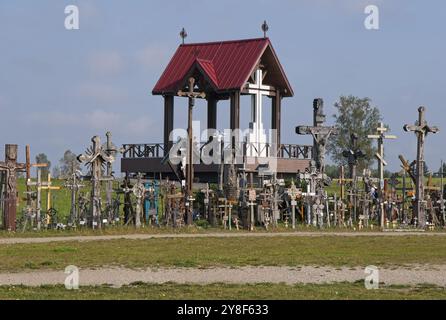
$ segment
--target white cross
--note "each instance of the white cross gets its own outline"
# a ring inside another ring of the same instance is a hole
[[[262,114],[262,102],[263,96],[274,96],[275,94],[274,87],[263,84],[263,80],[264,76],[263,72],[260,68],[255,71],[254,79],[255,83],[248,83],[245,88],[245,92],[252,95],[251,119],[251,123],[250,128],[252,130],[252,134],[249,134],[248,138],[248,142],[258,144],[258,152],[257,156],[261,156],[260,152],[266,143],[266,136],[263,131]]]

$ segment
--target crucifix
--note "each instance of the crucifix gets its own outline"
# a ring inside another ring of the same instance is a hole
[[[425,119],[425,107],[419,107],[418,110],[419,114],[419,118],[415,125],[410,125],[406,124],[403,128],[405,132],[413,131],[417,136],[417,149],[416,172],[416,192],[415,205],[414,212],[418,219],[418,226],[423,229],[426,225],[425,203],[424,194],[424,148],[425,138],[428,133],[436,133],[440,130],[437,127],[428,125]]]
[[[70,178],[65,182],[64,187],[70,189],[71,191],[71,204],[70,215],[69,219],[68,226],[73,227],[75,227],[78,220],[78,216],[76,204],[77,199],[77,194],[80,188],[84,187],[85,186],[79,183],[81,179],[81,173],[79,170],[75,170],[75,165],[74,160],[72,164],[72,169]]]
[[[0,171],[5,171],[6,175],[5,180],[6,184],[6,188],[3,200],[4,206],[3,227],[5,230],[14,231],[16,230],[16,217],[17,195],[17,180],[16,173],[24,171],[26,168],[26,164],[18,163],[17,164],[18,145],[6,144],[5,147],[5,161],[3,162],[0,161]]]
[[[396,135],[386,135],[387,129],[381,121],[379,128],[376,129],[377,133],[373,135],[368,135],[368,139],[376,139],[378,142],[378,152],[374,155],[377,159],[378,163],[379,183],[378,191],[379,199],[382,199],[382,192],[384,184],[384,166],[388,165],[384,158],[384,139],[397,139]],[[384,210],[382,210],[382,206],[380,205],[381,216],[380,219],[382,229],[384,226]]]
[[[187,128],[188,136],[187,157],[186,168],[186,187],[185,200],[187,216],[187,225],[191,226],[193,223],[193,207],[192,209],[193,189],[194,172],[193,161],[193,139],[192,116],[193,108],[195,104],[195,100],[197,97],[204,98],[207,96],[204,92],[194,92],[196,81],[194,77],[190,77],[188,80],[188,91],[178,91],[178,96],[184,96],[188,97],[188,130]]]
[[[90,214],[92,220],[91,225],[93,229],[102,227],[100,219],[101,213],[101,182],[106,181],[113,180],[113,176],[103,176],[103,164],[114,162],[114,156],[109,154],[101,145],[99,136],[94,136],[91,140],[92,144],[85,153],[78,156],[77,160],[90,168],[90,176],[88,177],[91,181],[92,187],[91,193]]]
[[[356,221],[357,199],[357,180],[356,169],[359,159],[365,158],[365,154],[359,149],[358,142],[358,135],[352,132],[351,137],[351,148],[343,151],[342,155],[347,159],[350,171],[350,178],[352,182],[353,189],[350,193],[350,202],[353,206],[353,214],[350,218],[355,222]]]
[[[262,84],[267,72],[268,71],[263,71],[260,65],[251,77],[254,83],[248,83],[245,88],[245,92],[251,95],[251,121],[249,125],[250,132],[247,137],[247,142],[249,146],[247,149],[247,156],[258,157],[266,157],[266,150],[265,146],[267,142],[267,138],[263,126],[262,117],[262,105],[264,96],[276,96],[275,88],[271,86]]]
[[[338,129],[333,126],[324,126],[326,116],[323,112],[323,100],[319,98],[320,99],[314,99],[313,104],[313,114],[314,126],[300,126],[296,127],[296,133],[302,135],[313,135],[313,159],[316,163],[316,168],[322,173],[324,173],[325,165],[325,155],[327,142],[331,135],[334,135],[338,133]]]

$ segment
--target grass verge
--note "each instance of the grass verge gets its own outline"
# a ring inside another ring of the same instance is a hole
[[[414,236],[386,237],[365,236],[361,237],[340,237],[326,236],[301,237],[245,238],[234,237],[228,238],[171,238],[140,240],[117,240],[82,242],[67,242],[0,245],[0,272],[9,272],[42,269],[51,269],[62,270],[69,265],[75,265],[81,268],[90,268],[106,266],[121,266],[129,268],[164,267],[202,267],[225,266],[297,266],[301,265],[356,266],[376,265],[381,266],[399,266],[407,264],[446,264],[446,238],[441,236],[421,237]]]
[[[294,300],[309,299],[324,300],[377,299],[381,300],[394,299],[446,299],[446,288],[431,286],[382,286],[377,290],[366,290],[363,283],[357,283],[347,283],[299,285],[271,284],[235,285],[217,283],[209,285],[194,285],[169,283],[165,284],[144,284],[138,283],[118,288],[106,286],[82,287],[78,290],[66,290],[64,286],[47,286],[35,287],[13,286],[0,286],[0,300],[13,299],[37,300],[41,299],[76,300],[88,299],[103,300],[116,300],[120,299],[129,300],[136,299],[159,300],[191,300],[198,299],[203,300],[212,299],[237,300],[241,299],[254,300],[272,299],[277,300]]]

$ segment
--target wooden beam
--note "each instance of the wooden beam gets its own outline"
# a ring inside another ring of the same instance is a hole
[[[217,129],[217,105],[218,101],[216,97],[214,95],[210,95],[207,100],[207,128],[210,129]]]
[[[271,96],[272,102],[272,112],[271,119],[272,123],[271,124],[271,128],[276,130],[277,137],[277,143],[278,147],[280,146],[281,142],[281,101],[282,97],[279,90],[277,90],[276,95],[272,97]]]
[[[174,124],[174,96],[172,95],[168,95],[164,96],[164,149],[164,155],[167,155],[173,143],[172,141],[169,141],[169,137],[172,130],[173,130]]]

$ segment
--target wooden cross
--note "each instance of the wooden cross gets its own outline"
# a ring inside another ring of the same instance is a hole
[[[324,171],[325,162],[324,164],[326,147],[329,137],[338,133],[337,127],[329,126],[324,126],[326,116],[323,112],[323,99],[315,99],[313,102],[313,116],[314,126],[300,126],[296,127],[296,133],[302,135],[313,135],[313,148],[312,157],[315,162],[316,160],[316,167],[322,174]]]
[[[352,217],[354,222],[356,221],[357,199],[357,180],[356,169],[359,159],[365,158],[365,154],[359,149],[358,142],[358,135],[352,132],[351,137],[351,148],[343,151],[342,155],[347,159],[350,171],[350,178],[352,182],[353,190],[350,194],[350,203],[353,204],[353,212]]]
[[[385,160],[384,159],[384,139],[397,139],[397,136],[393,135],[386,135],[385,133],[388,129],[386,128],[382,122],[381,122],[379,127],[376,129],[377,133],[377,134],[372,135],[368,135],[369,140],[370,139],[376,139],[378,142],[378,151],[375,155],[378,161],[378,169],[380,182],[379,185],[379,192],[381,192],[383,187],[384,181],[384,168],[387,164]]]
[[[26,164],[18,163],[17,160],[18,146],[16,145],[7,144],[5,147],[5,161],[3,162],[0,161],[0,171],[5,171],[6,175],[6,188],[4,197],[3,201],[4,205],[3,227],[5,230],[16,231],[17,192],[17,178],[16,176],[17,172],[22,172],[26,170]]]
[[[75,170],[75,164],[73,161],[72,166],[72,172],[70,178],[65,182],[64,187],[70,189],[71,191],[71,203],[70,216],[68,224],[68,226],[72,227],[76,227],[75,226],[78,220],[78,216],[76,202],[77,194],[80,188],[84,187],[84,185],[80,184],[79,181],[81,176],[81,172]]]
[[[188,157],[186,165],[186,188],[185,199],[187,215],[187,223],[189,226],[193,224],[192,202],[193,194],[194,166],[193,165],[193,141],[192,116],[193,108],[195,104],[195,100],[197,97],[204,98],[207,96],[204,92],[194,92],[196,81],[194,77],[190,77],[188,80],[188,91],[178,91],[178,96],[183,96],[188,97],[188,139],[187,153]]]
[[[92,183],[91,197],[90,210],[90,214],[92,218],[91,225],[93,229],[101,227],[100,214],[101,216],[101,181],[107,181],[114,178],[107,176],[103,176],[103,170],[102,166],[107,163],[112,163],[115,158],[106,149],[101,146],[99,136],[95,136],[91,139],[92,145],[85,153],[78,156],[77,158],[79,162],[83,163],[90,168],[90,176],[88,177]]]
[[[295,209],[297,204],[297,198],[302,196],[302,190],[297,188],[294,182],[294,180],[292,180],[290,188],[287,190],[287,194],[290,196],[292,209],[292,228],[295,229],[296,227],[295,213]]]
[[[46,225],[49,226],[51,222],[51,218],[49,214],[50,210],[51,208],[52,210],[51,201],[51,191],[54,190],[59,190],[62,188],[59,186],[52,186],[51,175],[52,174],[48,173],[48,177],[47,182],[42,185],[40,189],[47,190],[47,208]]]
[[[29,177],[26,182],[27,188],[36,187],[36,218],[37,230],[41,230],[41,209],[42,211],[41,204],[41,191],[46,184],[45,182],[42,182],[41,173],[42,168],[47,167],[47,163],[43,163],[45,164],[29,164],[28,168],[29,167],[36,167],[37,171],[36,176],[37,174],[36,181],[33,182]]]
[[[406,124],[403,128],[405,132],[413,131],[417,136],[417,149],[416,172],[416,196],[414,210],[415,215],[418,217],[418,226],[421,228],[425,228],[426,224],[425,200],[424,197],[424,149],[425,137],[430,133],[436,133],[440,130],[437,127],[428,125],[425,119],[425,107],[419,107],[418,111],[419,115],[418,122],[414,125],[410,125]]]

